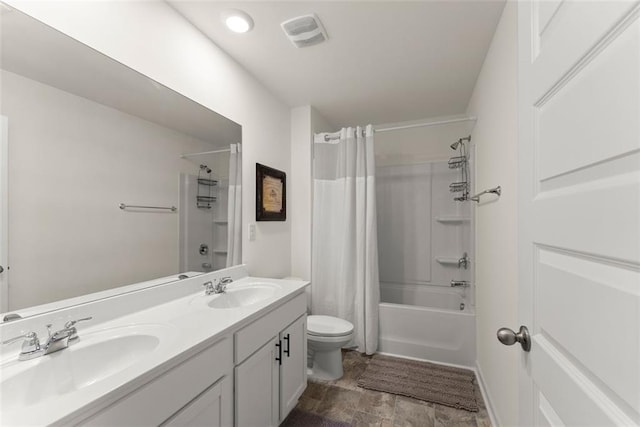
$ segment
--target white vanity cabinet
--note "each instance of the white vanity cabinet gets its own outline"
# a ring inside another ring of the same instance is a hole
[[[175,366],[89,418],[77,423],[81,425],[98,426],[134,425],[139,426],[176,425],[185,426],[228,426],[232,424],[233,406],[232,374],[233,370],[232,358],[233,348],[231,337],[226,337],[196,354],[181,361]]]
[[[306,315],[303,315],[280,333],[280,338],[282,349],[281,365],[279,365],[279,409],[280,421],[282,421],[296,405],[299,398],[306,388],[307,372],[307,353],[306,330]]]
[[[188,426],[198,427],[202,426],[215,427],[226,427],[232,425],[233,387],[233,380],[228,376],[226,376],[210,387],[162,425],[175,427]]]
[[[236,427],[269,426],[278,426],[296,404],[306,385],[306,294],[303,293],[240,330],[235,335],[235,423]]]

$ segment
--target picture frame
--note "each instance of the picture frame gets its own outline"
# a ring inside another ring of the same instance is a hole
[[[256,221],[286,221],[286,173],[276,169],[257,163],[256,164]]]

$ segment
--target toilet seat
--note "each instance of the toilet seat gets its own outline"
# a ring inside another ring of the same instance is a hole
[[[307,334],[312,336],[331,337],[339,337],[348,335],[352,333],[354,328],[353,324],[345,320],[336,317],[320,315],[311,315],[307,317]]]

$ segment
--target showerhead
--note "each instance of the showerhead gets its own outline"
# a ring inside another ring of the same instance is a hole
[[[459,140],[450,145],[451,149],[453,150],[457,150],[459,145],[462,143],[462,140]]]

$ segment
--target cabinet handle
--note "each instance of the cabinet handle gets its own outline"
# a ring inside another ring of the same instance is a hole
[[[278,357],[274,358],[279,362],[279,365],[282,365],[282,347],[281,342],[279,339],[278,343],[275,344],[278,349]]]
[[[289,359],[290,355],[290,334],[287,334],[284,338],[287,344],[286,350],[284,350],[284,352],[287,356]]]

